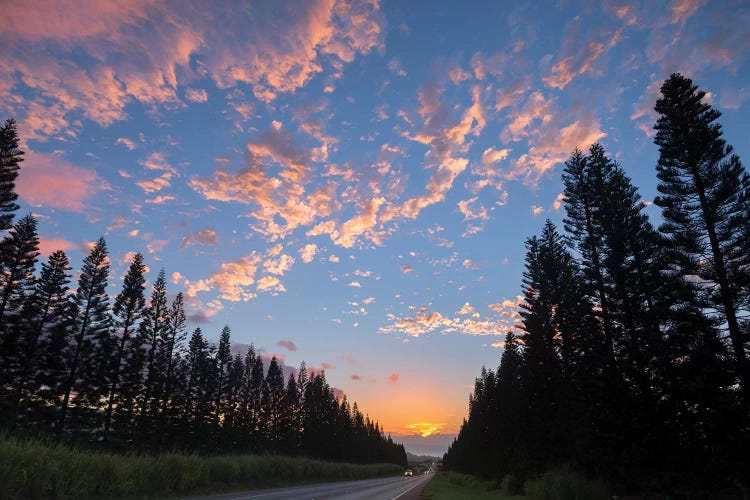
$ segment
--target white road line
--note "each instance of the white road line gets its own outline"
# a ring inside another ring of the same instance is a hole
[[[413,489],[417,486],[418,486],[428,478],[422,478],[424,479],[413,486],[404,491],[398,495],[394,497],[391,498],[391,500],[396,500],[404,495]]]

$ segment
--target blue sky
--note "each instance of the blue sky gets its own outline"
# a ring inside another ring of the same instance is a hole
[[[27,157],[17,184],[24,211],[38,215],[44,255],[62,247],[78,267],[91,241],[106,236],[114,266],[111,294],[116,295],[131,252],[144,252],[152,281],[163,266],[170,280],[170,293],[186,292],[191,323],[215,339],[224,324],[230,324],[235,342],[254,344],[296,367],[304,358],[413,451],[442,453],[461,423],[473,381],[482,365],[497,366],[503,334],[516,323],[525,238],[537,232],[546,218],[562,221],[560,168],[573,149],[601,141],[633,179],[647,203],[655,196],[654,104],[662,81],[677,70],[691,76],[721,112],[726,137],[743,159],[748,157],[750,9],[746,2],[685,0],[638,2],[408,2],[340,0],[211,3],[156,1],[39,0],[8,5],[0,40],[5,55],[0,61],[0,113],[17,118]]]

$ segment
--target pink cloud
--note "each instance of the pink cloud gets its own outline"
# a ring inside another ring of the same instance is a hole
[[[79,250],[82,246],[61,238],[48,238],[40,235],[39,242],[39,251],[42,256],[47,257],[55,251],[61,250],[66,252],[72,250]]]
[[[284,348],[290,351],[297,351],[297,347],[295,343],[293,341],[289,340],[284,340],[277,342],[277,346]]]
[[[27,151],[21,171],[16,183],[16,190],[23,199],[32,206],[61,209],[76,212],[83,212],[88,208],[87,204],[96,193],[108,188],[107,184],[99,178],[95,172],[74,165],[56,156]],[[65,192],[65,196],[60,196],[61,192]]]
[[[188,235],[184,237],[181,244],[181,248],[184,248],[194,244],[209,246],[214,246],[218,244],[218,237],[216,231],[212,228],[206,228]]]
[[[187,100],[196,103],[202,103],[208,101],[208,94],[206,90],[202,89],[198,89],[188,88],[185,92],[185,96]]]
[[[400,373],[394,372],[388,378],[388,382],[394,384],[398,383],[400,380]]]
[[[362,379],[362,377],[361,376],[356,374],[352,374],[350,377],[351,380],[356,381],[361,381]]]
[[[8,4],[3,11],[7,26],[0,37],[7,54],[23,54],[23,57],[9,57],[0,62],[4,74],[14,75],[14,81],[0,89],[0,100],[12,100],[11,90],[15,84],[22,83],[52,102],[47,108],[23,106],[37,136],[67,131],[72,123],[67,114],[76,111],[104,126],[126,117],[125,107],[135,100],[148,105],[180,106],[177,88],[190,81],[194,70],[190,67],[191,57],[200,56],[205,73],[221,88],[229,88],[241,83],[250,85],[261,100],[270,101],[280,93],[294,92],[331,65],[338,68],[371,51],[383,49],[383,20],[377,0],[297,0],[283,9],[251,5],[252,15],[246,15],[241,6],[218,7],[195,1],[176,8],[164,2],[137,0],[120,3],[106,3],[89,0],[42,0],[31,4]],[[45,110],[57,110],[57,123],[49,128],[51,122],[43,119]],[[189,100],[204,100],[204,94],[189,88],[184,95]],[[87,68],[69,54],[86,54]]]

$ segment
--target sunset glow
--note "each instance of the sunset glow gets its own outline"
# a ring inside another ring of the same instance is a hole
[[[750,9],[747,2],[686,0],[578,2],[409,2],[366,0],[282,0],[257,2],[35,0],[5,4],[1,40],[0,119],[15,116],[25,156],[16,185],[22,216],[31,212],[38,218],[42,257],[62,248],[76,270],[93,242],[104,235],[113,261],[109,295],[116,296],[133,252],[143,252],[150,286],[164,267],[170,296],[184,292],[189,330],[199,326],[212,342],[228,324],[238,351],[250,345],[296,369],[304,359],[311,370],[324,370],[328,381],[413,453],[442,454],[461,426],[474,380],[483,366],[498,367],[505,333],[518,324],[525,237],[538,232],[546,219],[562,222],[560,167],[573,150],[599,141],[619,160],[648,204],[655,197],[654,105],[662,81],[675,70],[689,74],[723,113],[724,136],[746,162],[750,155]],[[646,210],[655,221],[659,212],[651,205]]]

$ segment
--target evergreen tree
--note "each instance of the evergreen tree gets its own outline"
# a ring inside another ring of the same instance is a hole
[[[284,399],[284,384],[283,373],[275,356],[273,356],[270,362],[269,367],[263,385],[261,403],[263,418],[263,426],[265,438],[267,445],[274,447],[281,441],[283,436],[282,425],[284,407],[283,403]]]
[[[42,271],[34,292],[32,322],[31,331],[39,331],[38,363],[35,368],[28,369],[35,379],[34,383],[39,389],[37,395],[45,407],[56,407],[62,394],[66,373],[66,355],[70,344],[71,326],[74,316],[72,312],[73,305],[68,296],[71,269],[68,257],[61,249],[50,254],[48,261],[42,264]]]
[[[113,409],[118,402],[119,396],[120,373],[125,359],[139,354],[132,352],[136,346],[134,346],[131,338],[136,330],[145,305],[145,299],[144,295],[145,283],[144,274],[147,268],[143,263],[143,257],[141,253],[136,253],[124,279],[123,288],[116,298],[112,311],[117,337],[117,344],[113,359],[109,384],[109,390],[108,403],[105,417],[104,440],[108,441],[112,417]]]
[[[11,228],[9,237],[5,238],[0,244],[0,329],[3,333],[4,342],[2,349],[5,353],[10,351],[10,346],[6,346],[10,317],[19,314],[24,301],[34,285],[34,272],[39,250],[39,239],[37,233],[37,222],[33,216],[27,215]]]
[[[13,400],[14,387],[23,369],[24,355],[22,346],[25,328],[22,310],[24,303],[32,292],[35,281],[34,271],[39,249],[39,242],[36,229],[36,220],[29,214],[16,223],[10,231],[10,235],[0,242],[0,395],[7,393],[9,403]],[[6,412],[0,409],[0,413],[13,414],[15,409],[11,403]]]
[[[100,238],[92,248],[89,254],[84,260],[78,282],[78,288],[72,299],[72,320],[73,344],[62,354],[66,359],[67,376],[63,388],[63,399],[61,403],[58,432],[63,432],[71,400],[71,393],[76,392],[75,402],[77,406],[87,411],[98,406],[102,392],[107,386],[106,370],[109,366],[109,358],[102,359],[99,355],[108,352],[111,321],[109,310],[109,298],[106,291],[110,265],[105,239]]]
[[[705,94],[688,77],[674,73],[661,87],[662,96],[654,108],[660,115],[657,122],[655,142],[659,147],[660,155],[657,170],[659,196],[653,202],[662,208],[664,222],[659,230],[669,239],[673,267],[684,275],[696,275],[707,284],[703,288],[712,308],[718,311],[727,328],[746,403],[750,403],[750,362],[747,355],[746,334],[741,330],[740,317],[750,311],[750,306],[746,301],[750,279],[750,254],[747,240],[750,209],[750,177],[733,151],[722,137],[721,125],[715,123],[721,113],[703,101]]]
[[[158,408],[158,394],[163,378],[164,366],[159,362],[165,359],[161,354],[163,350],[162,339],[168,334],[169,326],[169,310],[167,302],[166,281],[165,270],[161,269],[154,284],[149,304],[143,315],[143,319],[140,324],[139,333],[140,341],[146,350],[146,370],[144,378],[144,385],[140,407],[142,422],[144,429],[150,428],[148,435],[153,431],[154,418]]]
[[[59,386],[60,372],[60,353],[68,332],[69,304],[67,295],[71,268],[66,254],[61,251],[54,251],[49,257],[48,262],[42,263],[40,278],[36,283],[30,298],[24,305],[22,328],[23,334],[18,352],[18,372],[16,380],[16,403],[24,398],[41,397],[43,401],[50,401],[47,394],[39,394],[40,387],[48,387],[44,392],[56,394],[55,388]]]
[[[20,164],[23,160],[24,152],[19,149],[19,140],[17,134],[17,126],[14,118],[8,118],[5,122],[4,126],[0,127],[0,231],[6,230],[11,227],[14,213],[19,207],[15,202],[18,196],[15,190],[15,182],[20,168]]]
[[[229,327],[225,326],[222,330],[216,355],[216,360],[218,373],[217,387],[215,405],[216,418],[219,420],[226,410],[226,381],[228,369],[232,360],[231,353],[230,336],[231,332]]]

